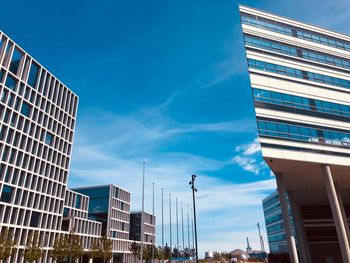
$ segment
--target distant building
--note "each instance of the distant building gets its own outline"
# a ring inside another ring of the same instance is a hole
[[[205,259],[208,260],[213,259],[213,252],[206,251],[205,254]]]
[[[148,213],[144,212],[144,237],[143,242],[151,244],[156,242],[156,224],[155,217]],[[130,228],[129,232],[130,236],[130,240],[139,241],[141,241],[141,220],[142,212],[131,212],[130,215]]]
[[[288,246],[285,233],[282,216],[278,192],[276,191],[267,197],[262,201],[266,228],[270,253],[278,254],[281,253],[288,253]],[[294,228],[293,219],[291,215],[291,210],[288,204],[289,210],[292,229],[294,235]]]

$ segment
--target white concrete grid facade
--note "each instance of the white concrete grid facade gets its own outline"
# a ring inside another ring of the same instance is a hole
[[[1,67],[0,76],[0,154],[1,158],[0,171],[0,227],[2,232],[8,226],[13,232],[20,249],[24,246],[28,236],[35,230],[39,230],[41,243],[45,248],[52,247],[56,235],[61,233],[62,216],[70,163],[78,101],[78,97],[47,70],[43,67],[6,35],[0,32],[0,63]],[[22,262],[20,250],[9,262]],[[41,262],[49,262],[49,260],[44,260],[46,254]]]
[[[239,6],[240,11],[251,84],[263,157],[276,176],[283,220],[289,248],[291,262],[350,262],[348,213],[350,179],[346,176],[350,171],[350,37],[342,34],[244,6]],[[288,218],[288,207],[284,193],[288,195],[293,213],[298,244],[298,256],[295,249],[294,234],[290,231],[291,224]]]

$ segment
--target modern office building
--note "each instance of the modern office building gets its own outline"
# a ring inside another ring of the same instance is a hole
[[[130,193],[114,185],[99,186],[80,188],[75,191],[67,189],[68,178],[74,134],[78,102],[77,96],[7,36],[0,31],[0,183],[0,236],[8,229],[13,233],[17,251],[6,263],[24,263],[23,250],[33,232],[38,230],[40,243],[44,253],[40,260],[41,263],[49,263],[53,262],[48,253],[53,246],[58,235],[67,235],[72,231],[81,237],[82,244],[85,250],[91,248],[93,240],[105,235],[113,241],[113,262],[129,263],[134,261],[129,248],[132,242],[129,238],[130,212]]]
[[[90,198],[90,202],[88,212],[90,220],[91,219],[102,223],[102,234],[110,238],[113,242],[113,256],[116,262],[129,262],[133,259],[132,255],[128,253],[131,242],[129,239],[130,213],[130,194],[129,192],[114,185],[105,185],[101,186],[96,186],[73,189],[77,192],[87,196]]]
[[[11,262],[21,262],[21,249],[33,230],[39,230],[43,247],[52,247],[56,235],[61,232],[64,205],[72,148],[78,102],[78,97],[46,69],[42,66],[6,35],[0,31],[0,158],[0,225],[2,232],[7,226],[12,230],[20,248],[15,255],[11,258]],[[44,251],[47,257],[47,250]]]
[[[278,192],[276,191],[262,200],[265,222],[267,235],[270,253],[273,254],[281,254],[288,253],[288,246],[283,223],[282,217],[282,213],[279,198]],[[294,225],[292,215],[287,196],[288,209],[290,217],[292,235],[295,235]]]
[[[350,131],[350,37],[343,34],[244,6],[239,6],[240,11],[251,84],[262,152],[264,158],[276,177],[283,220],[291,262],[337,262],[350,262],[349,238],[350,234],[348,222],[350,198],[349,192],[350,186]],[[294,220],[299,253],[295,249],[295,237],[291,229],[286,196],[287,192]]]
[[[155,217],[148,213],[144,212],[144,225],[143,229],[144,237],[143,241],[147,244],[151,244],[156,242],[156,226]],[[130,236],[130,240],[139,241],[141,241],[141,235],[142,227],[141,229],[142,216],[142,212],[131,212],[130,215],[130,230],[129,232]]]

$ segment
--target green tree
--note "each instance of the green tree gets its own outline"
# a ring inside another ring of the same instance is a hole
[[[143,259],[147,261],[152,260],[152,246],[153,246],[154,252],[154,257],[157,258],[157,249],[154,245],[149,245],[145,246],[145,247],[143,251]]]
[[[0,262],[4,262],[5,261],[16,252],[16,248],[15,247],[16,243],[13,237],[13,232],[6,227],[7,228],[4,228],[2,233],[0,233]]]
[[[63,260],[64,258],[68,256],[68,247],[67,238],[62,234],[56,236],[53,248],[50,252],[49,254],[50,256],[51,257],[58,262],[64,261]]]
[[[136,259],[140,259],[141,250],[141,246],[137,243],[134,241],[129,247],[130,252],[131,252],[134,257],[134,262],[136,262]]]
[[[100,258],[102,258],[104,263],[111,258],[112,258],[113,254],[112,253],[112,244],[113,244],[111,239],[106,237],[107,236],[102,236],[100,239],[99,250]]]
[[[26,262],[34,262],[39,259],[40,259],[43,253],[42,249],[39,244],[40,243],[39,232],[37,231],[33,231],[29,236],[27,240],[26,246],[23,252],[23,256]]]
[[[164,255],[164,259],[170,259],[171,253],[171,249],[166,243],[166,245],[163,250]]]
[[[157,259],[162,260],[160,259],[165,259],[164,250],[161,246],[158,246],[157,251]]]
[[[68,256],[71,262],[72,260],[75,261],[81,257],[84,253],[84,249],[81,243],[81,241],[80,236],[76,235],[74,232],[70,232],[70,234],[65,238],[67,238],[68,248]]]
[[[89,259],[95,259],[100,258],[100,251],[99,240],[97,239],[93,239],[91,246],[89,249],[89,250],[86,254]]]

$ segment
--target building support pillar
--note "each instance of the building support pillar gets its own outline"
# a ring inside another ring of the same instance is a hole
[[[291,263],[299,263],[294,237],[292,235],[291,230],[290,215],[289,217],[288,205],[286,199],[286,191],[284,187],[282,173],[277,173],[276,176],[277,185],[281,207],[283,222],[287,240],[290,259]]]
[[[309,247],[306,237],[305,229],[304,227],[302,215],[300,207],[295,201],[293,192],[288,192],[289,201],[291,208],[294,221],[295,230],[297,239],[298,246],[300,254],[301,260],[302,263],[312,263],[311,258]]]
[[[339,243],[343,260],[344,263],[350,262],[350,255],[349,244],[347,235],[341,210],[339,202],[335,188],[331,172],[329,165],[322,165],[322,170],[327,193],[333,216],[334,221],[336,228]]]
[[[348,222],[344,206],[341,195],[340,189],[335,184],[335,188],[339,204],[342,215],[345,228],[345,230],[347,235],[349,246],[350,244],[350,231]]]

